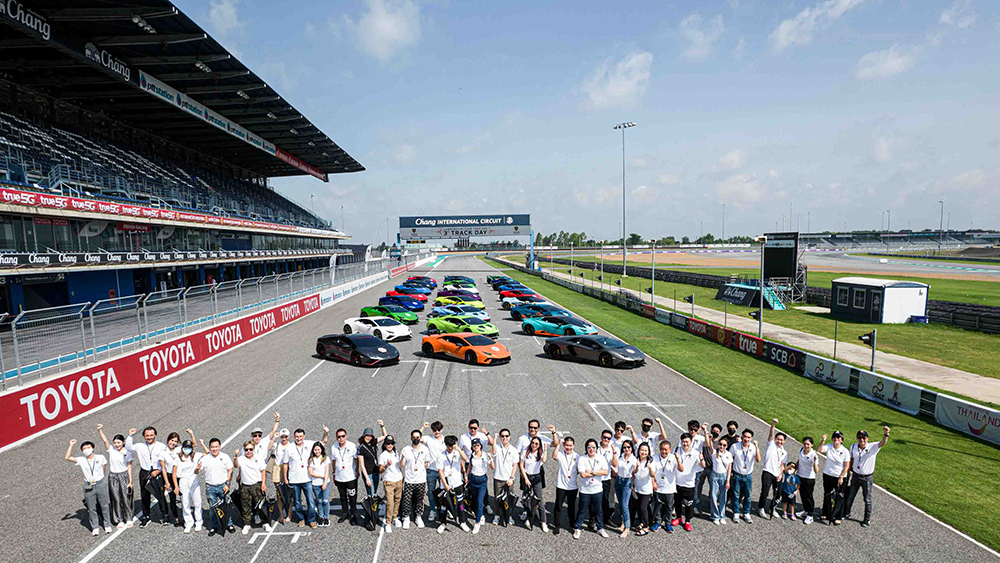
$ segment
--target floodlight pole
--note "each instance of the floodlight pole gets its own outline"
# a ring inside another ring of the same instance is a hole
[[[625,141],[625,129],[635,127],[637,123],[631,122],[624,122],[614,126],[614,129],[620,129],[622,132],[622,181],[623,199],[622,210],[622,237],[623,259],[623,272],[621,276],[623,278],[627,277],[627,247],[626,207],[626,164]]]
[[[651,282],[651,306],[655,308],[655,241],[652,241],[651,248],[651,265],[652,269]]]
[[[767,239],[766,235],[763,235],[757,238],[761,244],[760,249],[760,291],[759,300],[758,323],[758,337],[762,339],[763,310],[764,296],[765,287],[764,282],[764,250]]]
[[[604,241],[602,241],[601,246],[601,289],[603,295],[603,285],[604,263]]]

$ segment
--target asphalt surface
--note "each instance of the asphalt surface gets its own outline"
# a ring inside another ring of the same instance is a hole
[[[682,554],[685,560],[738,561],[800,561],[807,559],[850,561],[997,561],[996,555],[878,489],[872,528],[862,529],[856,520],[837,527],[755,519],[753,524],[717,526],[697,518],[694,532],[656,533],[641,538],[607,539],[586,531],[576,542],[566,531],[558,536],[488,525],[475,537],[450,526],[442,536],[430,528],[379,534],[337,523],[334,511],[331,527],[294,535],[302,529],[279,525],[275,534],[208,536],[204,533],[185,535],[177,528],[157,525],[94,538],[88,532],[80,491],[80,469],[61,460],[69,439],[99,441],[95,425],[102,422],[109,437],[133,427],[156,426],[161,435],[191,427],[200,438],[220,437],[229,455],[255,425],[269,429],[274,411],[281,412],[282,427],[307,429],[307,438],[319,439],[322,425],[346,428],[352,441],[382,418],[391,433],[401,437],[425,421],[442,420],[446,434],[463,434],[468,419],[475,416],[492,432],[507,426],[519,437],[533,416],[575,437],[579,445],[619,418],[637,426],[643,416],[661,417],[673,442],[688,418],[721,423],[733,419],[754,430],[762,443],[766,439],[767,425],[654,360],[638,370],[612,370],[544,358],[540,340],[521,334],[487,285],[482,294],[514,358],[510,364],[482,369],[444,359],[427,360],[419,352],[420,338],[396,343],[405,362],[375,371],[313,357],[316,336],[339,330],[342,319],[355,315],[396,282],[387,282],[239,348],[124,401],[0,455],[0,525],[4,541],[0,561],[79,561],[91,554],[93,561],[245,561],[302,560],[374,561],[407,561],[563,560],[576,557],[661,559],[667,554]],[[473,257],[455,257],[442,262],[430,276],[458,273],[473,276],[482,285],[492,269]],[[551,482],[543,495],[550,511],[556,489]],[[797,456],[798,444],[788,443],[791,460]],[[834,431],[818,424],[815,435]],[[891,442],[882,455],[893,455]],[[863,511],[860,498],[853,512]]]

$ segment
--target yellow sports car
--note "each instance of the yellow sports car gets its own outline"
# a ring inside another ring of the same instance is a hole
[[[463,305],[472,306],[481,309],[485,309],[485,305],[480,300],[470,297],[457,295],[453,296],[437,297],[434,302],[434,307],[439,307],[447,305]]]

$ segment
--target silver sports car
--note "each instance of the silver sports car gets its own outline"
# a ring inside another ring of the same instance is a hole
[[[598,335],[554,337],[546,339],[543,350],[552,359],[575,359],[595,362],[604,367],[638,367],[645,364],[645,356],[643,352],[634,347],[614,338]]]

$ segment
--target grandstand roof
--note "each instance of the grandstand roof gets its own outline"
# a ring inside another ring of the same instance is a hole
[[[278,94],[266,81],[256,75],[168,0],[93,1],[65,0],[14,0],[0,4],[0,20],[16,33],[4,33],[0,43],[0,74],[15,83],[89,111],[95,112],[266,177],[308,174],[318,175],[364,171],[363,167]],[[147,86],[146,77],[158,80],[181,95],[170,97]],[[223,118],[210,120],[208,113],[193,109],[200,105]],[[250,144],[255,134],[263,143]],[[253,135],[236,133],[241,128]]]

